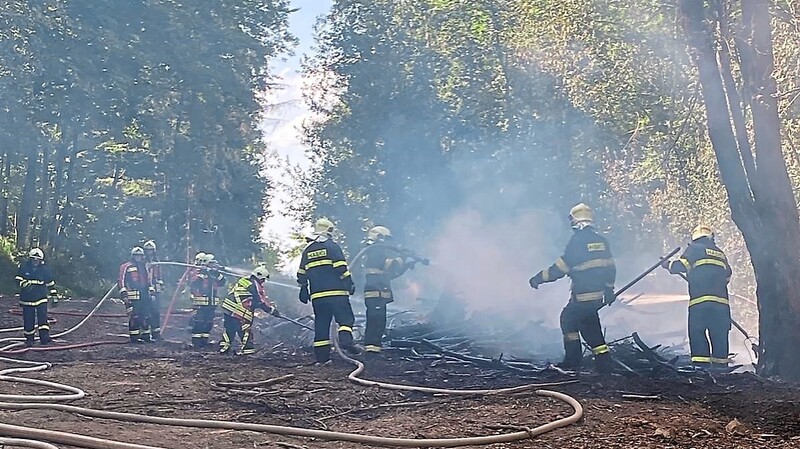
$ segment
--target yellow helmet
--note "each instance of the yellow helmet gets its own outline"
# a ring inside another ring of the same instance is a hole
[[[709,237],[713,238],[714,234],[710,226],[704,224],[700,224],[694,228],[691,234],[691,241],[697,240],[703,237]]]
[[[29,251],[28,256],[30,259],[34,259],[42,261],[44,259],[44,255],[43,251],[39,248],[34,248]]]
[[[323,217],[317,220],[314,225],[314,230],[315,234],[325,234],[329,235],[333,233],[334,228],[334,224],[328,219]]]
[[[569,217],[573,225],[582,222],[593,222],[593,212],[591,208],[587,205],[583,203],[579,203],[570,210]]]
[[[388,237],[392,237],[391,231],[387,227],[381,226],[374,226],[368,230],[367,240],[374,241],[384,240]]]

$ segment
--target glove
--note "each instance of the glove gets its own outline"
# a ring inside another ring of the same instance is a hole
[[[51,304],[49,305],[52,307],[57,307],[59,303],[59,299],[58,296],[54,295],[52,295],[48,298]]]
[[[307,304],[310,300],[310,294],[307,287],[301,287],[300,290],[299,295],[299,299],[303,304]]]
[[[616,300],[616,296],[613,288],[609,287],[607,287],[604,291],[603,303],[606,305],[610,305]]]
[[[417,261],[415,260],[411,260],[406,263],[407,267],[407,269],[412,270],[414,269],[417,263]]]
[[[277,317],[281,317],[281,315],[279,311],[276,306],[273,305],[271,308],[270,313],[272,316]]]
[[[671,262],[667,259],[666,259],[661,262],[660,266],[665,269],[669,270]]]
[[[534,289],[538,289],[538,287],[540,284],[536,279],[535,275],[534,277],[529,278],[529,285]]]
[[[354,295],[355,293],[356,288],[351,278],[349,278],[347,279],[348,285],[348,291],[349,295]]]
[[[126,290],[121,290],[120,293],[120,298],[123,302],[127,302],[128,294]]]

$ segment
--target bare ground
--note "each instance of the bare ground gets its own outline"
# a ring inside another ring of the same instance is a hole
[[[472,397],[449,397],[381,390],[352,384],[345,379],[353,366],[339,359],[331,366],[313,367],[308,350],[288,341],[279,342],[262,336],[259,353],[249,357],[221,356],[212,351],[199,353],[188,348],[187,315],[176,315],[167,342],[144,346],[114,345],[64,351],[21,354],[18,358],[52,361],[51,370],[25,375],[73,385],[86,391],[87,397],[72,404],[84,407],[168,417],[217,419],[407,438],[425,438],[491,435],[539,425],[571,413],[568,405],[527,392],[510,396]],[[553,388],[577,398],[585,407],[585,418],[579,423],[530,440],[489,446],[503,448],[800,448],[800,389],[794,386],[758,378],[751,375],[703,376],[691,377],[659,373],[641,377],[583,375],[578,383]],[[238,431],[212,430],[120,422],[47,411],[28,410],[14,412],[0,411],[1,422],[70,432],[168,448],[239,448],[272,447],[349,448],[363,445]],[[369,362],[365,378],[399,383],[456,388],[490,388],[569,379],[550,370],[534,378],[484,370],[451,361],[414,359],[390,350],[380,360]],[[120,316],[98,317],[59,344],[112,339],[125,332],[125,319]],[[217,386],[218,382],[266,380],[293,373],[292,379],[262,388],[247,387],[238,392]],[[20,326],[21,318],[6,309],[0,315],[0,327]],[[30,393],[37,389],[13,383],[1,383],[3,393]],[[77,315],[56,315],[55,332],[79,321]],[[87,310],[90,304],[72,301],[61,306],[56,312]],[[111,315],[122,313],[120,306],[110,305],[101,312]],[[630,394],[656,397],[652,399],[625,399]]]

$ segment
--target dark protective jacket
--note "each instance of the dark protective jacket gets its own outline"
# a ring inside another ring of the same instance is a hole
[[[267,301],[266,295],[252,276],[248,278],[242,277],[232,286],[228,294],[222,302],[222,308],[224,313],[233,317],[241,321],[252,322],[255,309],[259,308],[267,312],[271,312],[271,308]]]
[[[711,301],[724,304],[729,304],[727,286],[732,272],[724,252],[718,248],[711,238],[704,237],[691,242],[688,247],[680,258],[671,262],[669,269],[672,274],[686,273],[689,286],[690,306],[704,302]]]
[[[123,300],[133,301],[148,297],[153,288],[150,282],[150,280],[145,262],[137,263],[133,261],[129,261],[124,263],[120,266],[118,282],[119,289]]]
[[[353,286],[353,281],[342,250],[332,239],[321,237],[311,241],[303,251],[299,268],[297,272],[297,281],[301,288],[308,287],[311,300],[334,296],[348,296]]]
[[[606,289],[613,289],[616,277],[616,267],[608,241],[591,226],[580,229],[575,229],[572,237],[568,243],[563,255],[550,267],[536,274],[534,278],[538,284],[556,281],[567,274],[571,279],[571,301],[584,302],[602,300]]]
[[[163,292],[164,282],[161,275],[161,265],[153,264],[159,260],[155,257],[151,259],[147,259],[146,264],[150,284],[154,287],[156,293],[159,293]]]
[[[20,304],[24,306],[37,306],[48,302],[48,297],[57,295],[57,291],[55,288],[55,282],[51,270],[42,261],[36,268],[30,260],[29,260],[21,265],[15,278],[20,286]]]
[[[219,301],[219,289],[226,285],[226,280],[223,274],[216,270],[202,269],[195,276],[190,285],[193,305],[198,306],[216,306]]]
[[[366,250],[364,254],[365,285],[364,290],[364,297],[366,301],[372,298],[382,298],[389,302],[393,301],[393,294],[391,290],[391,280],[401,276],[409,267],[404,258],[395,250],[389,247],[384,243],[379,243]]]

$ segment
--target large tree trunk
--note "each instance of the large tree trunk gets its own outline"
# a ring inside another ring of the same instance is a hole
[[[38,149],[29,150],[25,167],[25,174],[17,220],[17,248],[22,249],[28,247],[31,242],[29,242],[31,219],[33,215],[33,209],[35,202],[37,171],[37,165],[39,153]]]
[[[755,172],[745,171],[741,161],[751,156],[749,148],[740,146],[731,127],[731,106],[735,111],[736,105],[729,105],[722,83],[723,75],[717,62],[712,31],[707,25],[703,1],[683,0],[681,4],[684,26],[693,48],[706,106],[709,136],[718,162],[721,177],[726,189],[734,222],[743,234],[756,275],[758,301],[760,313],[760,333],[761,355],[758,366],[762,373],[800,379],[800,355],[794,348],[793,342],[800,341],[800,259],[800,222],[782,152],[780,140],[780,125],[775,96],[776,88],[772,75],[773,63],[769,17],[766,3],[762,0],[743,0],[743,18],[748,21],[743,28],[750,33],[738,41],[748,94],[745,98],[752,111],[755,148]]]
[[[14,153],[6,148],[4,149],[3,164],[2,195],[0,198],[0,236],[9,236],[9,207],[10,191],[11,159]]]
[[[774,76],[774,61],[769,6],[766,0],[742,0],[743,28],[748,35],[738,40],[742,49],[749,49],[749,64],[743,64],[742,70],[752,114],[757,169],[764,194],[757,199],[756,205],[765,231],[759,238],[769,250],[768,257],[759,261],[759,268],[756,272],[758,287],[761,344],[764,352],[760,365],[765,373],[800,378],[800,355],[790,342],[800,341],[800,243],[800,218],[782,150],[779,114],[777,104],[777,85]]]

